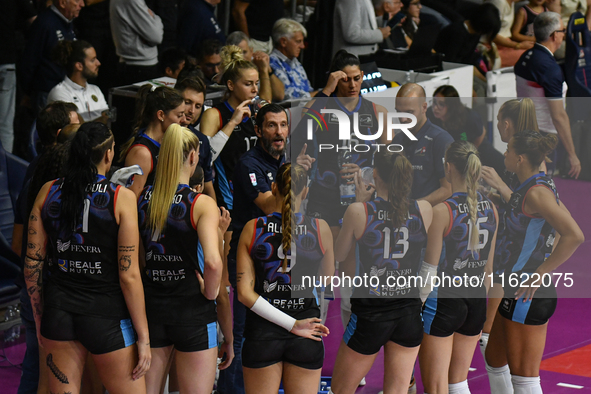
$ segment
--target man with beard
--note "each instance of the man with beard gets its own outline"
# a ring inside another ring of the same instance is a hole
[[[108,119],[108,105],[99,87],[88,83],[88,79],[95,79],[98,75],[98,69],[101,64],[97,57],[95,49],[88,42],[81,40],[75,41],[60,41],[54,50],[54,57],[57,63],[61,65],[66,70],[66,76],[64,80],[58,84],[49,92],[48,99],[48,103],[59,101],[70,102],[76,105],[80,114],[88,121],[99,121],[106,123]]]
[[[282,107],[276,104],[267,104],[259,110],[256,116],[255,131],[258,137],[257,145],[242,155],[234,170],[233,177],[234,192],[233,196],[232,225],[233,232],[227,262],[230,275],[236,272],[236,252],[240,236],[245,224],[254,218],[267,215],[273,212],[275,205],[271,189],[271,185],[274,180],[278,170],[285,160],[285,149],[289,126],[286,112]],[[246,307],[236,299],[237,292],[235,287],[233,308],[234,324],[233,330],[235,359],[229,368],[231,373],[225,373],[223,379],[218,384],[218,391],[222,394],[231,392],[238,393],[244,393],[241,369],[241,350],[246,312]],[[231,280],[234,287],[237,282]]]

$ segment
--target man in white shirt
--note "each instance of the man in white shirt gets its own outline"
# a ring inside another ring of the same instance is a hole
[[[87,42],[80,40],[76,41],[60,41],[54,51],[55,57],[59,64],[66,68],[66,76],[64,80],[57,85],[49,92],[48,99],[48,103],[55,101],[61,101],[74,103],[78,109],[78,113],[81,114],[86,121],[101,121],[105,123],[108,119],[108,105],[103,94],[97,86],[87,83],[88,79],[92,79],[98,77],[98,70],[101,63],[97,58],[95,49]]]

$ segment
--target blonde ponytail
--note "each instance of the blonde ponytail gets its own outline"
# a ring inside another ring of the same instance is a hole
[[[182,168],[189,155],[192,150],[198,151],[199,147],[199,140],[197,136],[188,129],[176,124],[171,124],[164,135],[160,150],[158,165],[156,169],[154,185],[150,202],[148,208],[148,226],[152,231],[152,236],[159,236],[164,229],[167,221],[169,211],[172,205],[173,199],[177,189]]]

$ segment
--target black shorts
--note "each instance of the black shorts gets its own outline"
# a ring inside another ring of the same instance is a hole
[[[348,206],[341,206],[339,201],[332,203],[323,202],[317,201],[309,201],[306,210],[306,214],[311,217],[325,220],[330,227],[341,226],[342,222],[341,221]]]
[[[313,370],[322,368],[324,359],[324,347],[323,342],[300,337],[288,338],[290,339],[260,340],[246,338],[243,343],[241,352],[242,358],[242,366],[249,368],[263,368],[281,362],[289,363],[301,368]]]
[[[118,350],[133,345],[136,341],[136,335],[130,319],[117,320],[101,317],[97,317],[78,314],[47,306],[46,306],[43,311],[40,329],[42,336],[50,340],[59,341],[79,341],[91,354],[103,354]]]
[[[486,320],[486,298],[455,298],[441,297],[439,298],[430,296],[425,303],[423,307],[424,331],[427,334],[439,337],[446,337],[451,335],[456,332],[463,335],[470,336],[479,335],[483,327]]]
[[[159,348],[174,345],[175,349],[184,352],[192,352],[210,349],[218,346],[217,335],[217,325],[215,321],[207,324],[201,324],[189,326],[181,326],[173,324],[155,324],[149,323],[150,343],[152,348]]]
[[[542,287],[536,291],[532,300],[523,303],[523,297],[516,301],[514,295],[517,288],[505,287],[505,296],[502,300],[498,308],[500,315],[512,321],[527,325],[542,325],[548,322],[548,321],[555,311],[557,304],[557,296],[555,286],[545,288]]]
[[[412,313],[406,313],[402,316],[393,320],[385,321],[371,321],[358,316],[354,313],[352,314],[344,334],[343,339],[349,348],[360,354],[371,355],[377,353],[389,340],[403,347],[415,347],[421,344],[423,336],[423,322],[419,304]]]

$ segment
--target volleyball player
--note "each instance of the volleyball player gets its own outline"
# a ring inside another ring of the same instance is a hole
[[[426,393],[433,394],[443,393],[458,394],[469,393],[467,377],[474,350],[486,318],[486,296],[492,267],[498,219],[495,206],[488,198],[477,192],[481,166],[477,148],[467,141],[456,141],[450,145],[445,156],[446,178],[452,187],[452,196],[433,208],[433,221],[429,231],[424,263],[437,267],[437,274],[441,280],[441,285],[433,290],[427,299],[423,309],[424,335],[419,355],[421,374]],[[445,248],[444,260],[439,261],[443,244]],[[432,270],[424,279],[434,275]]]
[[[334,272],[334,262],[331,233],[326,221],[307,217],[297,213],[307,192],[307,174],[301,166],[286,163],[280,167],[272,187],[275,198],[275,212],[270,215],[251,220],[243,229],[238,248],[238,299],[250,310],[247,315],[242,352],[243,371],[246,394],[277,394],[281,380],[286,393],[317,394],[324,357],[324,347],[321,338],[329,333],[328,329],[320,323],[320,312],[315,288],[295,289],[303,275],[314,276],[320,271],[321,276],[332,276]],[[292,240],[292,225],[298,226],[293,230],[296,238]],[[298,279],[293,273],[298,268]]]
[[[193,190],[188,184],[198,162],[199,138],[187,128],[172,124],[163,136],[160,163],[156,170],[155,184],[144,189],[138,202],[140,228],[145,254],[144,284],[153,360],[152,368],[146,378],[148,393],[159,393],[173,345],[175,349],[176,368],[180,392],[211,393],[214,384],[217,355],[216,299],[220,284],[222,268],[218,239],[219,212],[214,200]]]
[[[379,277],[379,286],[355,287],[351,301],[352,314],[339,349],[333,373],[332,389],[335,394],[354,393],[360,381],[369,371],[380,349],[384,346],[384,393],[407,393],[419,347],[423,337],[422,308],[418,287],[400,281],[400,277],[416,276],[419,270],[421,251],[426,246],[428,229],[432,218],[432,207],[427,201],[410,200],[413,175],[412,165],[402,154],[380,151],[375,154],[374,176],[377,198],[370,202],[352,204],[346,211],[342,229],[337,240],[335,256],[337,260],[345,258],[352,246],[356,244],[358,255],[356,273],[360,276],[366,275]],[[391,284],[387,283],[387,278],[396,280]]]
[[[138,196],[146,186],[153,185],[161,142],[165,132],[171,124],[179,123],[183,120],[185,107],[184,101],[180,93],[169,87],[155,87],[149,83],[139,88],[136,106],[137,125],[133,135],[122,147],[120,160],[126,167],[138,164],[143,171],[143,175],[135,175],[133,183],[129,188]]]
[[[557,296],[553,281],[543,280],[569,258],[584,240],[583,233],[568,211],[559,200],[554,182],[538,170],[544,159],[557,145],[557,137],[551,134],[544,136],[535,131],[525,130],[514,135],[509,142],[505,157],[505,168],[517,175],[520,185],[513,193],[509,202],[511,209],[506,216],[506,234],[514,241],[506,248],[509,258],[504,271],[505,293],[494,321],[486,351],[487,368],[492,393],[542,394],[539,375],[539,369],[545,344],[548,321],[553,314],[557,304]],[[556,235],[560,235],[560,242],[553,248]],[[518,277],[517,283],[509,280]],[[509,384],[509,369],[511,375]]]
[[[504,292],[498,275],[502,274],[508,259],[506,251],[507,245],[513,242],[512,238],[507,236],[505,229],[505,213],[511,209],[508,203],[512,193],[519,185],[519,181],[516,175],[509,171],[505,171],[500,177],[492,167],[482,166],[482,177],[486,183],[497,190],[498,194],[490,196],[492,201],[496,204],[499,216],[498,229],[493,266],[494,278],[493,276],[494,285],[488,290],[487,317],[479,343],[481,352],[484,356],[491,328],[499,305],[502,299]],[[497,127],[502,141],[508,143],[512,136],[519,131],[528,130],[538,131],[535,106],[530,98],[507,100],[499,110],[497,117]],[[541,163],[540,172],[546,172],[545,162]]]
[[[72,141],[64,177],[45,184],[40,191],[30,214],[25,265],[25,276],[33,307],[39,342],[46,352],[46,361],[49,371],[49,388],[51,392],[64,392],[79,393],[86,355],[90,353],[103,383],[110,393],[145,393],[145,382],[143,376],[149,368],[151,358],[148,328],[145,312],[143,291],[138,264],[138,241],[137,212],[133,193],[108,181],[105,177],[114,158],[114,137],[106,125],[96,122],[83,124]],[[45,260],[48,264],[47,282],[43,284],[41,274]],[[134,328],[138,336],[137,346]]]

